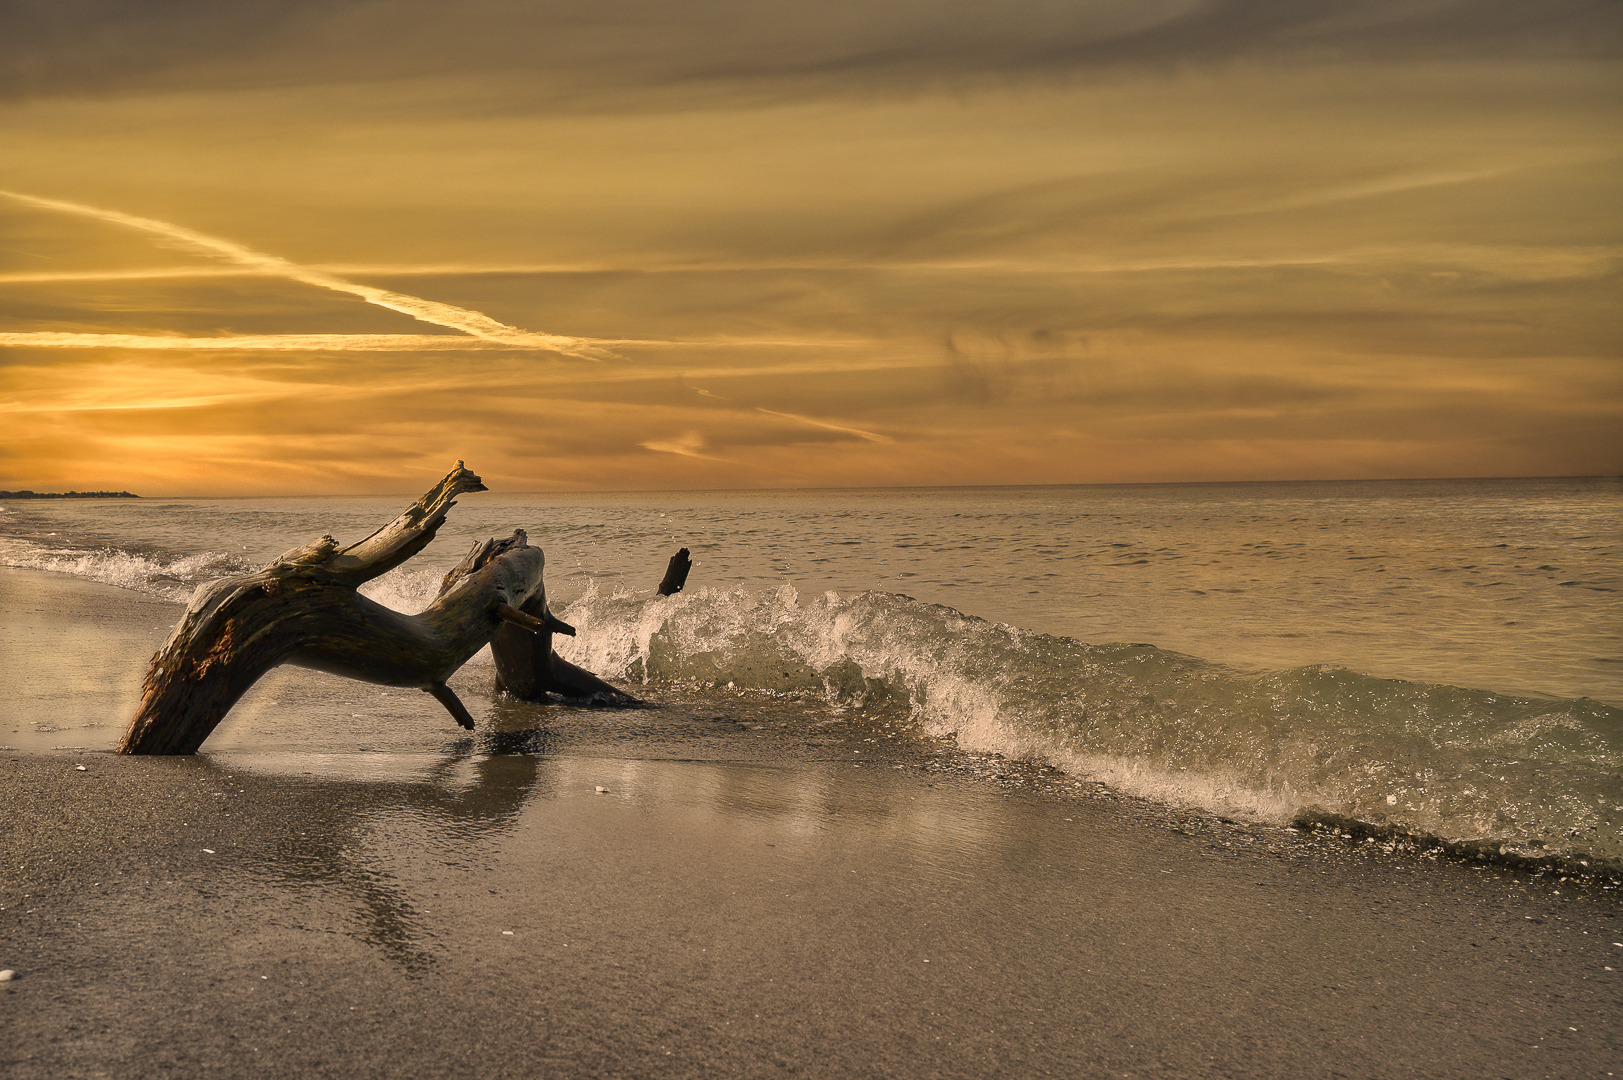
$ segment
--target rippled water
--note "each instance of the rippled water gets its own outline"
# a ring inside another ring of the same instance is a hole
[[[547,551],[549,592],[566,601],[599,584],[652,585],[675,546],[690,546],[697,561],[694,586],[793,585],[804,594],[882,589],[1020,627],[1094,642],[1139,641],[1213,660],[1259,668],[1332,663],[1376,675],[1623,703],[1623,480],[1512,480],[618,495],[465,496],[434,545],[410,564],[393,590],[399,603],[427,602],[423,587],[476,540],[522,527]],[[0,563],[51,568],[182,599],[203,577],[261,563],[325,531],[348,543],[370,533],[408,500],[382,497],[364,499],[0,502],[0,537],[31,541],[0,545]]]

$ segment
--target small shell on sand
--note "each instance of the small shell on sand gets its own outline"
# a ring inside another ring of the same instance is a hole
[[[17,972],[11,969],[0,970],[0,982],[8,982],[17,978]]]
[[[602,793],[604,794],[609,793],[609,788],[600,785],[595,787],[596,793]]]

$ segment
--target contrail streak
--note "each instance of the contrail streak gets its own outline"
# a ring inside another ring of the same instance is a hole
[[[33,196],[0,189],[0,195],[31,206],[87,217],[161,237],[182,249],[224,260],[243,268],[358,297],[369,303],[484,340],[511,346],[540,348],[571,355],[599,357],[603,354],[584,339],[529,332],[503,323],[475,311],[353,282],[341,277],[168,222],[62,200]]]

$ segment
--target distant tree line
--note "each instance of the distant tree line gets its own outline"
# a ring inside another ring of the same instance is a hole
[[[0,499],[49,499],[72,498],[138,498],[140,497],[127,491],[100,491],[36,492],[29,490],[20,490],[16,491],[0,490]]]

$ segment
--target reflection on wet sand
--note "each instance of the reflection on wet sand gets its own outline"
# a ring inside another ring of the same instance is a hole
[[[341,906],[347,933],[378,949],[390,962],[407,973],[423,974],[443,959],[453,911],[471,889],[494,895],[503,884],[517,893],[567,889],[567,884],[548,879],[549,868],[577,858],[586,833],[607,827],[604,815],[628,816],[639,843],[657,846],[662,833],[711,849],[772,848],[774,857],[811,859],[857,834],[869,845],[896,848],[938,880],[962,879],[1008,824],[918,784],[902,795],[892,774],[839,762],[745,763],[637,758],[623,752],[598,758],[568,748],[567,724],[536,724],[553,715],[566,722],[575,712],[497,700],[486,726],[442,756],[379,753],[327,754],[229,752],[211,755],[214,768],[274,779],[273,789],[300,804],[288,813],[314,817],[317,827],[279,839],[249,865],[261,881],[297,891],[314,890],[317,899]],[[593,710],[599,729],[625,720]],[[597,858],[614,860],[618,852],[605,848]]]
[[[471,869],[477,853],[512,827],[529,799],[552,792],[555,770],[535,752],[548,738],[543,730],[492,732],[460,750],[426,766],[420,780],[364,780],[318,779],[301,781],[306,799],[326,807],[321,830],[285,838],[261,858],[257,869],[294,889],[315,888],[346,901],[357,909],[358,935],[407,972],[420,973],[433,965],[435,934],[422,901],[390,868],[391,857],[402,845],[436,855],[448,865]],[[320,761],[289,755],[260,756],[245,754],[225,758],[234,767],[275,774],[290,765],[320,765]]]

